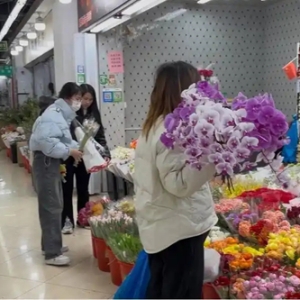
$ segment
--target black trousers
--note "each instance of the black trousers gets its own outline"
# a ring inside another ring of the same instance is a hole
[[[208,233],[195,237],[182,240],[172,245],[166,249],[158,253],[153,254],[149,254],[150,280],[147,291],[146,298],[149,299],[202,299],[202,290],[204,275],[204,243]]]
[[[77,196],[77,209],[78,213],[82,208],[84,208],[86,204],[89,200],[89,193],[88,188],[89,184],[90,174],[86,172],[86,168],[82,160],[77,167],[74,164],[74,159],[70,157],[65,163],[66,165],[66,171],[67,171],[65,179],[66,182],[63,183],[63,192],[64,206],[62,216],[62,227],[63,227],[67,218],[69,218],[75,228],[73,205],[73,200],[74,178],[74,174],[76,178]]]

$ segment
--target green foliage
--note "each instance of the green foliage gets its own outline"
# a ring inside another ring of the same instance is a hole
[[[136,261],[138,255],[143,248],[139,237],[125,233],[115,233],[108,238],[107,243],[108,245],[116,256],[118,260],[127,263],[134,264]]]
[[[28,139],[31,133],[32,127],[39,114],[39,109],[38,102],[34,99],[30,99],[30,98],[24,102],[19,108],[8,108],[3,110],[0,114],[0,122],[5,126],[10,125],[14,125],[18,126],[23,127],[26,136]]]
[[[23,127],[25,134],[25,135],[28,140],[31,134],[33,125],[36,119],[38,118],[39,114],[39,108],[38,103],[36,100],[32,99],[28,99],[28,100],[24,102],[24,104],[20,107],[21,121],[19,124],[19,126]]]

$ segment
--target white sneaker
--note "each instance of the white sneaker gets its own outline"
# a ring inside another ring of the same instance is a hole
[[[64,253],[68,252],[69,250],[68,246],[64,246],[61,248],[61,252]],[[42,251],[42,255],[45,255],[45,251]]]
[[[69,265],[70,261],[70,258],[66,256],[62,255],[55,257],[51,259],[45,260],[45,263],[48,265],[58,266],[62,266]]]
[[[71,220],[67,219],[63,228],[62,231],[63,234],[73,234],[73,224],[69,221]]]

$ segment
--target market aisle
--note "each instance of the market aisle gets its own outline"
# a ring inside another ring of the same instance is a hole
[[[64,239],[64,244],[69,246],[72,262],[69,267],[53,267],[44,265],[40,247],[40,232],[37,211],[37,201],[31,185],[31,178],[24,169],[12,164],[5,156],[4,151],[0,151],[0,180],[0,204],[0,298],[39,299],[96,299],[111,298],[116,288],[110,282],[110,276],[97,270],[96,262],[91,255],[90,232],[84,229],[77,229],[74,235],[68,236]]]

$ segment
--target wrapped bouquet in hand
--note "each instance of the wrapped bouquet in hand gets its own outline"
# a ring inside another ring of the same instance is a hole
[[[85,119],[82,126],[78,122],[74,125],[76,126],[75,130],[75,134],[77,139],[79,143],[79,150],[83,152],[83,159],[87,172],[90,173],[98,172],[107,166],[107,163],[100,153],[104,151],[104,148],[100,144],[96,142],[93,138],[99,129],[99,124],[93,119]]]
[[[275,155],[275,151],[281,147],[285,142],[285,134],[288,128],[287,123],[283,114],[275,108],[274,103],[269,96],[259,96],[253,99],[247,100],[245,105],[231,109],[224,107],[226,100],[219,90],[205,81],[203,81],[188,87],[190,88],[182,92],[182,101],[179,105],[171,114],[167,115],[164,121],[166,130],[161,137],[161,141],[166,147],[170,148],[179,147],[186,155],[186,162],[193,168],[201,169],[210,164],[215,164],[216,175],[220,175],[230,184],[235,168],[241,171],[251,167],[247,161],[252,151],[261,152],[257,159],[264,159],[271,163]],[[262,108],[264,113],[260,113]]]

